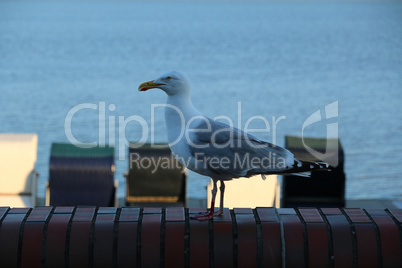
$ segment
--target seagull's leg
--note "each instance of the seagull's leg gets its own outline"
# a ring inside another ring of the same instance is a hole
[[[224,211],[224,199],[225,185],[223,180],[221,180],[220,183],[220,206],[219,211],[215,213],[215,216],[222,215]]]
[[[210,219],[214,217],[214,211],[215,201],[217,190],[217,183],[214,179],[213,182],[213,188],[211,192],[212,192],[211,205],[210,211],[204,214],[197,215],[193,217],[189,217],[192,219],[195,219],[200,221],[204,221]]]

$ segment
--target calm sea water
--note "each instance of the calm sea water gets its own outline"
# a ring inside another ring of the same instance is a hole
[[[68,131],[79,141],[108,143],[116,145],[116,159],[128,153],[123,140],[167,142],[162,108],[156,108],[151,119],[151,105],[165,103],[166,96],[160,91],[137,92],[138,85],[170,70],[181,70],[188,73],[193,83],[193,104],[210,117],[227,116],[235,125],[261,130],[250,132],[262,139],[284,145],[284,135],[302,135],[317,137],[327,136],[327,125],[337,126],[346,155],[345,167],[347,179],[346,194],[348,199],[367,198],[402,198],[401,164],[402,160],[402,45],[402,2],[371,1],[341,2],[198,2],[66,1],[0,1],[0,132],[33,132],[39,135],[38,159],[36,165],[40,175],[39,194],[44,195],[44,186],[47,179],[51,142],[67,142]],[[190,172],[189,193],[190,197],[202,197],[206,194],[203,188],[208,180]],[[123,173],[128,167],[128,160],[117,160],[116,178],[120,180],[120,193],[124,193]],[[319,109],[323,119],[303,129],[304,122]],[[325,119],[325,107],[338,100],[338,105],[333,118]],[[73,116],[71,125],[64,126],[66,117],[75,107],[78,111]]]

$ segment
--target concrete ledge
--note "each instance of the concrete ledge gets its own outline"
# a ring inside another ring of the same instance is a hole
[[[17,208],[0,207],[0,267],[186,267],[191,266],[212,267],[344,267],[369,266],[402,267],[402,209],[385,209],[321,208],[280,209],[272,208],[242,208],[226,209],[224,214],[209,221],[201,222],[189,219],[190,216],[206,210],[193,208],[143,208],[127,207],[123,208],[107,207],[51,207]]]
[[[397,208],[402,208],[402,207],[398,207],[398,201],[382,199],[364,199],[360,200],[346,200],[346,207],[353,208],[390,208],[388,209]]]

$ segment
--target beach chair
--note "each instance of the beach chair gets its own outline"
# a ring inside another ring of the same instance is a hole
[[[344,152],[341,143],[339,139],[311,138],[305,138],[290,136],[285,136],[285,147],[293,153],[296,158],[308,161],[323,161],[335,166],[331,171],[321,170],[313,171],[310,178],[305,178],[298,176],[287,175],[283,176],[282,189],[282,200],[281,207],[345,207],[345,183],[346,177],[344,171]]]
[[[74,206],[78,205],[85,206],[99,206],[110,207],[116,205],[116,193],[117,185],[114,180],[115,165],[114,160],[114,147],[104,147],[82,148],[66,143],[52,143],[49,167],[49,178],[46,196],[46,205],[59,206]]]
[[[266,179],[262,179],[261,175],[256,175],[248,178],[237,178],[229,181],[225,181],[225,192],[224,207],[229,209],[238,208],[274,207],[280,207],[280,186],[277,175],[265,175]],[[213,184],[211,179],[207,186],[207,205],[211,204]],[[215,207],[220,207],[220,200],[219,196],[220,192],[218,192],[215,202]]]
[[[129,171],[125,173],[126,181],[126,205],[145,207],[161,207],[186,206],[186,187],[187,173],[185,169],[173,156],[170,149],[167,144],[161,144],[155,145],[145,144],[138,148],[129,147]]]
[[[35,170],[35,164],[37,157],[38,136],[35,134],[22,134],[0,133],[0,206],[21,207],[31,207],[36,205],[37,182],[38,174]]]

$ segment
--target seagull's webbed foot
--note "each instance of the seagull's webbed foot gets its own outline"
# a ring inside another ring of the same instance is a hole
[[[204,213],[202,212],[197,215],[190,217],[190,219],[194,219],[200,221],[205,221],[211,219],[215,216],[219,216],[223,214],[223,210],[220,210],[216,212],[213,211],[215,210],[210,210]]]
[[[189,218],[192,219],[200,221],[205,221],[211,219],[216,215],[213,213],[207,212],[209,213],[203,213]]]

